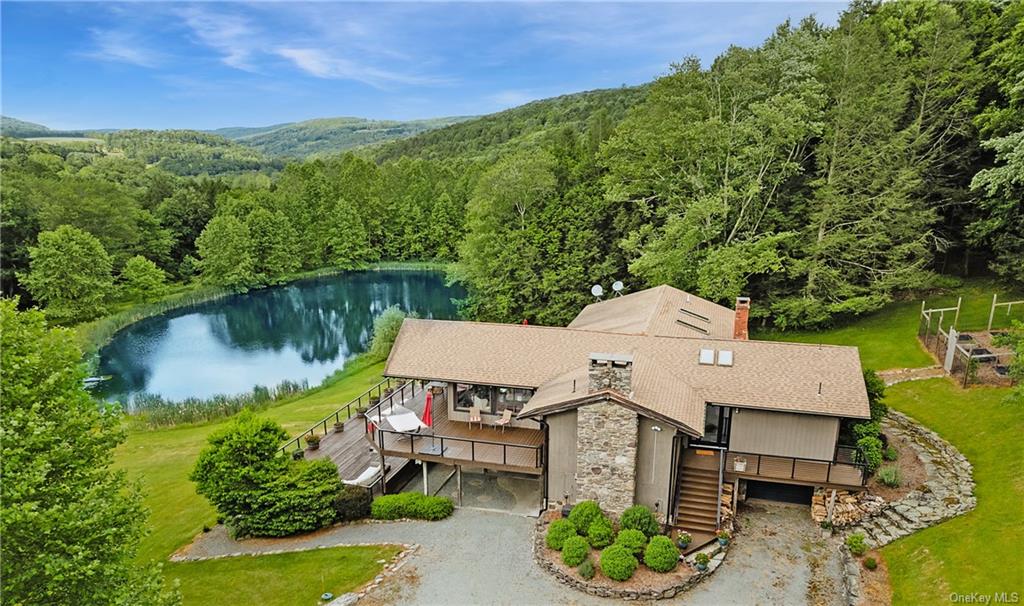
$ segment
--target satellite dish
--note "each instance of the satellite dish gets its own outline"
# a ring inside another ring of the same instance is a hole
[[[621,296],[622,292],[624,289],[624,285],[622,281],[618,280],[612,284],[612,290]]]
[[[604,294],[604,290],[602,286],[596,283],[591,289],[591,294],[596,297],[600,298]]]

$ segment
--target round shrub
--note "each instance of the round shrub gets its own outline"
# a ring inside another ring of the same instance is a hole
[[[568,519],[575,527],[578,534],[583,535],[587,534],[590,526],[595,520],[604,516],[598,504],[594,501],[582,501],[573,507],[568,517]]]
[[[592,579],[595,576],[596,570],[593,562],[589,559],[584,560],[578,568],[578,572],[583,579],[588,580]]]
[[[890,445],[884,450],[883,455],[884,460],[889,461],[895,461],[899,458],[899,454],[896,448]]]
[[[854,533],[846,537],[845,544],[853,556],[861,556],[867,551],[867,547],[864,534],[860,533]]]
[[[878,564],[876,559],[872,557],[867,557],[864,561],[864,565],[867,569],[872,571],[876,569]]]
[[[602,549],[612,543],[615,537],[615,533],[612,524],[608,518],[601,516],[594,521],[587,530],[587,537],[591,545],[596,549]]]
[[[334,500],[334,506],[336,513],[336,521],[351,521],[370,517],[372,496],[369,489],[360,486],[344,485]]]
[[[605,576],[616,581],[625,581],[632,577],[639,563],[637,559],[624,547],[620,545],[611,545],[602,551],[600,557],[600,567]]]
[[[877,477],[880,483],[889,487],[895,488],[901,486],[902,480],[899,468],[894,465],[888,465],[880,468],[877,473]]]
[[[562,560],[565,565],[574,567],[579,565],[588,557],[590,550],[590,546],[585,538],[578,536],[571,536],[564,540],[562,551]]]
[[[551,523],[546,534],[546,543],[549,548],[561,551],[565,541],[571,537],[577,536],[576,528],[571,522],[565,519],[560,519]]]
[[[651,569],[657,572],[669,572],[675,569],[678,564],[680,552],[669,537],[661,535],[651,538],[644,552],[644,563]]]
[[[648,541],[647,536],[641,531],[636,529],[628,528],[620,531],[615,540],[615,545],[621,545],[635,555],[639,555],[643,553]]]
[[[651,510],[645,506],[641,505],[636,505],[625,510],[620,519],[620,526],[624,529],[633,529],[641,531],[646,537],[652,537],[660,533],[660,525]]]

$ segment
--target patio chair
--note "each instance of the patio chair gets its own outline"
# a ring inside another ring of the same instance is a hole
[[[500,426],[503,434],[505,430],[505,427],[509,425],[512,419],[512,413],[511,409],[506,408],[503,412],[501,418],[495,422],[495,426]]]
[[[479,423],[482,430],[482,418],[481,409],[476,406],[472,406],[469,410],[469,423]]]

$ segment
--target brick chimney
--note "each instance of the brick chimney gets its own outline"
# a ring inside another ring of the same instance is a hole
[[[632,372],[633,356],[628,354],[617,354],[591,353],[589,357],[589,367],[588,371],[589,381],[588,394],[609,389],[628,396],[632,394],[631,378]]]
[[[750,297],[739,297],[736,299],[733,338],[739,340],[747,340],[749,336],[748,325],[750,306]]]

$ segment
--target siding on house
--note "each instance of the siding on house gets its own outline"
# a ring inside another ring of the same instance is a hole
[[[733,412],[729,444],[730,451],[821,460],[832,460],[838,436],[839,418],[816,415],[808,415],[741,408]]]
[[[646,505],[653,511],[657,511],[661,516],[665,515],[672,476],[671,471],[672,467],[673,439],[676,432],[674,428],[663,423],[641,416],[639,421],[636,473],[635,503]],[[663,431],[657,432],[652,429],[657,426]]]
[[[575,479],[577,460],[577,409],[573,409],[545,417],[548,424],[548,459],[547,463],[548,483],[548,498],[552,504],[563,500],[565,495],[569,494],[569,502],[576,502],[576,483]]]

